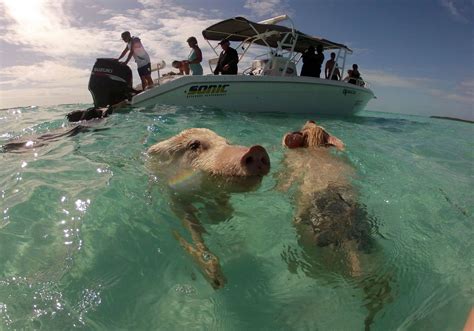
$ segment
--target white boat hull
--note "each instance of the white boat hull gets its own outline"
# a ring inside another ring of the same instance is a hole
[[[262,112],[307,113],[333,115],[351,115],[364,109],[374,95],[370,89],[343,82],[309,77],[287,77],[238,75],[234,76],[182,76],[143,92],[133,97],[131,102],[133,106],[142,107],[157,105],[199,106],[208,106],[230,111]]]

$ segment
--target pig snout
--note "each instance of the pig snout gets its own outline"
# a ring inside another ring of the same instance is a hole
[[[248,151],[242,156],[241,160],[241,164],[247,171],[250,175],[254,175],[263,176],[269,173],[270,167],[270,160],[267,152],[262,146],[258,145],[253,145],[255,146],[250,147]]]

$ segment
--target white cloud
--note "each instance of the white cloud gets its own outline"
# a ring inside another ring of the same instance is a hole
[[[425,78],[413,77],[406,77],[391,73],[379,70],[364,70],[363,75],[365,80],[369,82],[374,85],[377,85],[391,87],[412,88],[424,86],[428,86],[430,83],[434,83],[434,81],[430,79]]]
[[[110,32],[91,27],[85,28],[76,27],[72,26],[72,17],[64,10],[65,0],[26,0],[22,1],[10,0],[4,0],[3,13],[6,22],[5,31],[2,36],[2,40],[21,49],[31,51],[52,57],[57,58],[89,56],[107,51],[111,45],[112,36]]]
[[[54,104],[70,104],[83,103],[92,104],[92,98],[87,88],[79,89],[75,86],[69,87],[55,87],[57,88],[39,87],[36,88],[32,87],[18,90],[16,89],[0,89],[0,109],[24,106],[46,106]]]
[[[187,10],[171,4],[166,5],[156,1],[151,1],[141,0],[140,2],[145,8],[141,10],[132,9],[124,13],[116,13],[116,15],[109,15],[109,18],[103,24],[111,30],[116,31],[114,40],[118,40],[119,36],[122,31],[129,30],[134,35],[140,37],[153,62],[158,62],[163,59],[168,63],[176,59],[183,59],[187,57],[190,50],[186,42],[187,38],[191,36],[195,36],[202,47],[205,42],[201,33],[202,30],[218,21],[218,19],[209,19],[205,14],[194,11]],[[122,41],[114,42],[113,48],[117,56],[124,47],[124,43]],[[214,57],[215,55],[205,46],[202,50],[204,58]],[[204,68],[207,63],[203,63]]]
[[[107,13],[106,19],[101,28],[94,26],[75,26],[75,18],[66,9],[68,3],[64,0],[26,0],[32,3],[30,10],[24,10],[24,2],[12,0],[5,0],[3,11],[8,23],[5,27],[6,31],[0,38],[7,43],[32,52],[56,59],[89,59],[95,56],[108,57],[117,57],[125,46],[120,37],[121,32],[127,30],[143,38],[145,46],[152,56],[158,57],[173,55],[178,48],[187,48],[186,40],[189,36],[194,35],[199,38],[203,29],[217,20],[208,20],[201,14],[171,5],[165,6],[156,1],[140,1],[145,9],[133,9],[117,12],[104,8],[95,10],[98,15]],[[167,49],[171,45],[175,49]],[[176,42],[180,43],[179,47]]]
[[[289,7],[286,3],[286,1],[280,0],[247,0],[245,4],[244,3],[244,8],[251,10],[253,14],[257,15],[257,16],[261,17],[265,16],[265,18],[269,18],[277,15],[288,14]]]
[[[49,61],[27,66],[16,66],[0,69],[0,75],[3,79],[0,83],[0,108],[5,108],[17,106],[58,104],[63,103],[90,103],[92,99],[87,88],[90,72],[88,69],[81,69],[65,64]]]
[[[455,0],[441,0],[441,5],[448,10],[448,11],[453,18],[461,22],[466,23],[468,22],[468,19],[463,15],[460,3]]]
[[[87,83],[91,71],[87,69],[81,69],[69,65],[51,61],[44,61],[44,62],[26,66],[14,66],[0,69],[0,75],[3,79],[0,82],[1,87],[23,88],[26,86],[36,86],[41,85],[46,88],[51,88],[67,86],[68,87],[76,86],[79,84]]]
[[[0,86],[1,90],[0,108],[14,106],[15,98],[25,105],[25,96],[29,95],[29,100],[34,100],[33,96],[37,95],[41,100],[45,100],[47,95],[51,96],[53,88],[75,87],[88,103],[90,99],[87,89],[88,76],[96,57],[118,57],[125,46],[120,37],[121,31],[128,30],[141,38],[154,63],[164,60],[168,63],[175,59],[186,59],[190,50],[186,42],[187,37],[194,35],[203,49],[205,60],[216,56],[204,44],[201,32],[204,28],[216,22],[216,19],[208,19],[203,12],[190,11],[172,4],[164,5],[157,1],[141,1],[140,9],[117,10],[102,8],[95,4],[86,5],[88,0],[84,1],[85,10],[92,11],[99,16],[105,14],[106,21],[99,26],[94,22],[87,25],[83,25],[77,8],[71,7],[71,3],[64,0],[25,0],[21,1],[3,0],[0,4],[0,19],[6,30],[0,37],[8,49],[2,47],[2,53],[8,51],[9,55],[28,51],[33,55],[29,62],[23,58],[20,65],[0,69]],[[130,65],[134,74],[134,82],[139,83],[134,64],[132,60]],[[40,63],[35,63],[35,56],[47,60]],[[208,72],[207,63],[203,62],[204,70]],[[57,99],[50,99],[50,103],[58,103]],[[212,17],[219,17],[218,12],[214,12]],[[89,69],[84,70],[84,63]],[[33,90],[27,92],[26,88]]]
[[[425,78],[403,76],[379,70],[364,70],[363,74],[363,78],[369,82],[370,86],[376,90],[377,86],[393,88],[401,88],[414,91],[437,98],[438,100],[451,101],[461,104],[465,107],[472,109],[472,105],[474,104],[474,80],[466,80],[451,88],[445,81]]]
[[[474,104],[474,80],[467,80],[460,83],[453,89],[444,89],[446,90],[438,89],[431,89],[430,93],[435,96],[453,101],[459,103],[466,104],[472,108]]]
[[[470,79],[472,80],[467,80],[460,83],[459,85],[459,89],[465,93],[470,95],[473,96],[474,96],[474,80]]]

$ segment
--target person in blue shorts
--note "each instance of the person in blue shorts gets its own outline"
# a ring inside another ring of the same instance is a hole
[[[125,48],[120,56],[117,60],[119,60],[123,57],[129,52],[127,59],[121,63],[127,65],[132,56],[137,64],[138,71],[141,81],[143,90],[153,87],[153,81],[151,77],[151,67],[150,58],[148,54],[145,50],[142,44],[140,39],[137,37],[132,37],[129,31],[124,31],[121,36],[123,41],[127,44]]]

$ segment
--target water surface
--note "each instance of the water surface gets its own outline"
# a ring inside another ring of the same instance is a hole
[[[359,277],[349,277],[328,265],[309,260],[300,246],[292,223],[295,210],[294,194],[276,190],[277,174],[282,168],[283,151],[279,143],[284,132],[298,129],[308,117],[303,115],[228,113],[213,109],[168,107],[133,109],[89,124],[90,130],[23,153],[0,153],[0,329],[30,329],[53,330],[73,329],[200,330],[363,330],[369,319],[373,330],[460,330],[474,301],[473,280],[473,126],[467,123],[377,112],[365,112],[354,118],[313,118],[346,143],[347,150],[337,155],[354,168],[357,174],[352,183],[368,213],[377,220],[376,251],[364,257],[365,272]],[[207,232],[205,239],[208,246],[220,259],[228,283],[223,289],[214,290],[200,273],[196,265],[173,236],[173,231],[190,238],[178,217],[171,211],[169,193],[161,180],[150,173],[145,152],[153,143],[191,127],[208,127],[231,141],[243,145],[262,144],[269,153],[273,168],[255,191],[230,195],[231,215],[217,222],[201,220]],[[65,113],[89,105],[62,105],[54,107],[35,107],[0,110],[0,145],[11,139],[48,133],[66,126]]]

